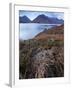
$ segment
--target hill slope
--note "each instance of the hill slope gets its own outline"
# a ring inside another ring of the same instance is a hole
[[[46,28],[43,32],[42,32],[37,35],[36,35],[34,39],[46,39],[50,38],[60,40],[60,39],[63,40],[64,36],[63,37],[64,31],[64,25],[60,25],[62,26],[57,26],[47,30]]]

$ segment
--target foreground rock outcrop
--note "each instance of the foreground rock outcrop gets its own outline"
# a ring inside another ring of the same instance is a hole
[[[63,47],[53,47],[51,48],[46,50],[41,48],[39,48],[35,51],[31,53],[35,53],[35,54],[28,63],[28,66],[27,66],[25,74],[20,77],[21,78],[43,78],[47,77],[45,78],[50,77],[63,77],[64,75],[64,53],[63,55],[64,52]]]
[[[35,68],[34,72],[35,70],[35,78],[39,78],[50,77],[60,77],[64,76],[63,72],[64,74],[64,66],[63,68],[64,64],[64,60],[63,56],[64,58],[63,53],[64,52],[62,47],[53,47],[50,49],[46,50],[42,50],[37,53],[32,59],[35,61],[32,62],[32,66],[34,70]]]

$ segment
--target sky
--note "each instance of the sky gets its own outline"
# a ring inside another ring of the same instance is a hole
[[[42,11],[28,11],[20,10],[19,12],[19,16],[26,16],[31,20],[35,19],[37,16],[43,14],[49,17],[54,17],[59,19],[63,19],[64,21],[64,13],[62,12],[50,12],[46,11],[48,12]]]

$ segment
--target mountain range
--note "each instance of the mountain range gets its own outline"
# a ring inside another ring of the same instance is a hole
[[[51,24],[63,24],[64,22],[64,20],[53,17],[55,18],[52,17],[49,17],[43,14],[42,14],[38,16],[33,20],[32,21],[26,16],[20,16],[19,19],[19,23],[38,23]]]

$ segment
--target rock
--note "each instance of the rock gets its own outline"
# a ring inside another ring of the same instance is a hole
[[[30,74],[31,72],[30,77],[27,78],[34,78],[32,77],[39,78],[43,78],[47,77],[45,78],[52,77],[63,77],[64,75],[64,63],[63,65],[64,62],[63,53],[60,52],[63,52],[63,48],[61,47],[54,47],[48,50],[43,50],[39,52],[35,55],[33,56],[30,64],[32,68],[31,69]],[[33,72],[33,76],[32,74]]]

